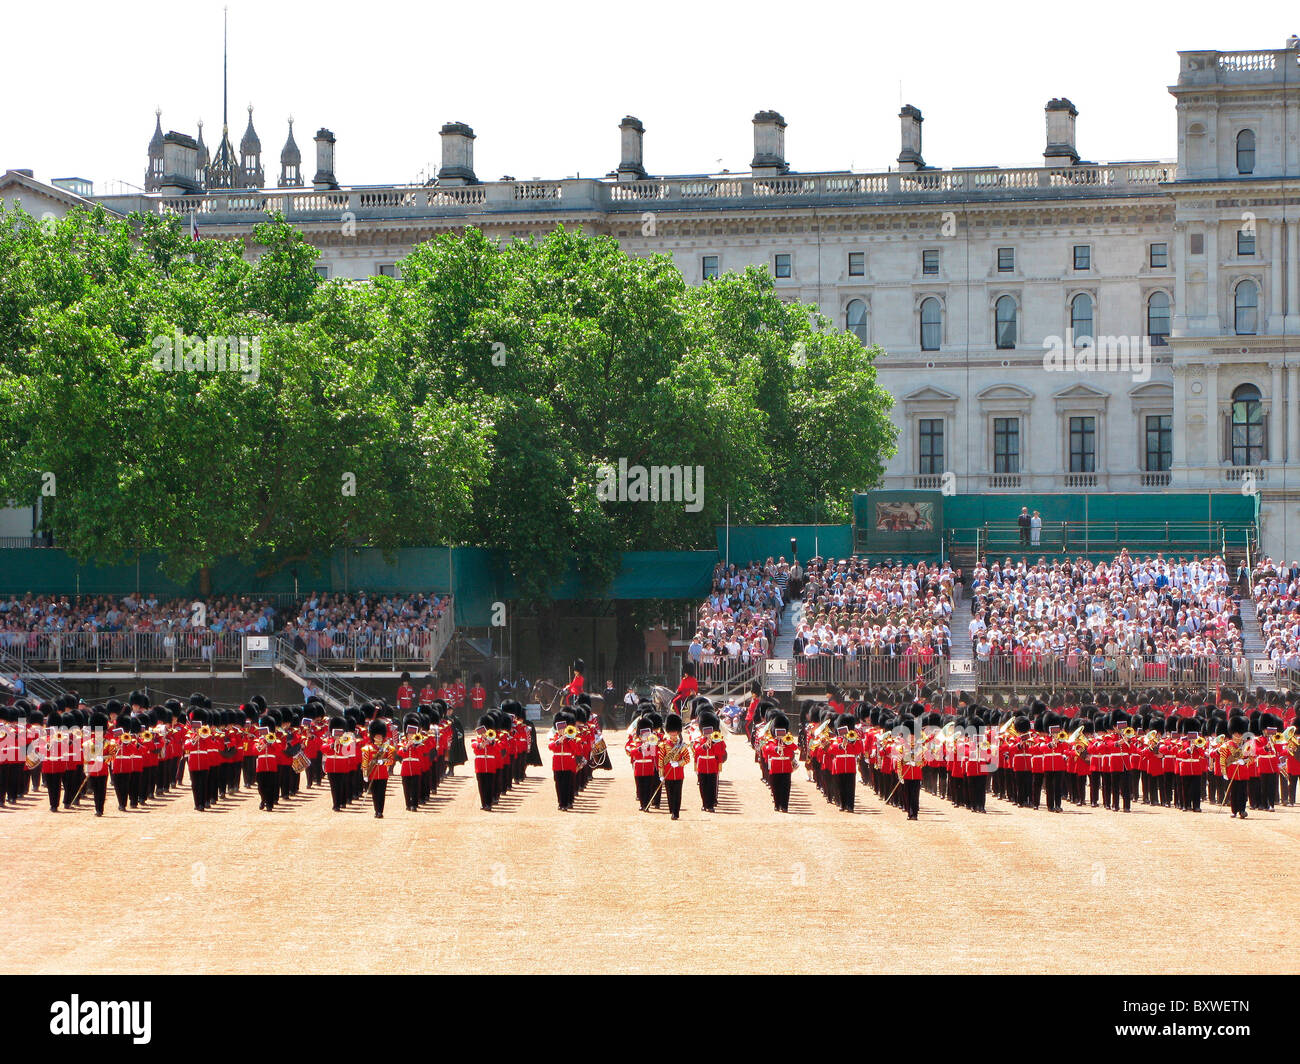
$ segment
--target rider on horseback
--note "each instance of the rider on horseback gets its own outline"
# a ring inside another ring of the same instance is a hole
[[[680,683],[671,702],[671,709],[675,712],[679,711],[679,705],[683,710],[698,694],[699,686],[695,676],[695,665],[693,661],[687,660],[683,665],[683,675]]]

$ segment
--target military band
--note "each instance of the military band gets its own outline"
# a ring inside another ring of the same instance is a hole
[[[1136,805],[1198,813],[1208,804],[1229,809],[1234,819],[1295,804],[1300,762],[1294,699],[1270,696],[1246,701],[1153,693],[1138,701],[1100,695],[1093,701],[1062,699],[985,704],[922,690],[915,696],[833,690],[826,702],[804,701],[796,728],[774,702],[757,696],[750,738],[758,768],[777,812],[789,812],[794,773],[802,762],[812,785],[840,812],[856,812],[859,780],[883,803],[919,820],[922,791],[957,808],[985,813],[988,796],[1026,810],[1060,814],[1066,806],[1125,814]],[[213,810],[256,785],[260,809],[271,814],[327,780],[334,812],[364,799],[382,819],[390,778],[400,778],[405,809],[416,813],[436,795],[440,784],[466,757],[462,732],[445,701],[421,702],[405,713],[382,702],[366,703],[329,716],[318,696],[303,708],[270,706],[259,695],[239,707],[216,707],[202,694],[155,703],[142,691],[92,707],[69,693],[47,703],[21,699],[0,711],[0,805],[18,804],[44,790],[43,803],[54,813],[90,804],[103,817],[111,788],[119,812],[148,809],[187,780],[195,811]],[[694,771],[703,812],[716,813],[728,746],[710,699],[695,694],[678,703],[684,712],[662,715],[649,700],[639,704],[625,741],[639,809],[667,809],[671,819],[680,819],[685,779]],[[518,702],[508,700],[481,715],[471,741],[480,805],[486,810],[502,808],[502,800],[541,760],[535,730]],[[596,768],[612,769],[601,725],[579,683],[574,703],[559,710],[547,740],[558,811],[572,811]]]

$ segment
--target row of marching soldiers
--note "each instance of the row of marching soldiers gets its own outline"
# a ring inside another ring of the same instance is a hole
[[[483,714],[470,738],[481,809],[488,812],[498,805],[514,784],[525,780],[527,767],[542,765],[534,727],[528,722],[522,705],[514,700],[502,701],[500,708]]]
[[[643,813],[650,808],[660,809],[666,796],[671,820],[679,820],[686,769],[694,766],[703,812],[717,812],[719,793],[719,775],[728,754],[719,718],[707,698],[697,697],[684,702],[683,709],[689,708],[693,718],[688,727],[676,711],[661,715],[648,700],[639,703],[636,715],[629,725],[625,749],[632,765],[637,804]]]
[[[1060,811],[1063,798],[1076,805],[1130,811],[1133,802],[1200,813],[1203,801],[1230,806],[1233,818],[1247,818],[1247,807],[1268,812],[1278,804],[1294,805],[1300,765],[1300,737],[1294,723],[1284,728],[1282,717],[1257,709],[1250,714],[1207,704],[1186,715],[1164,713],[1145,703],[1129,711],[1119,707],[1107,713],[1092,705],[1083,705],[1072,719],[1051,712],[1036,702],[1028,715],[1009,717],[999,725],[1001,752],[995,786],[1000,795],[1024,807],[1040,808],[1040,796],[1045,789],[1049,809]]]
[[[1295,803],[1300,766],[1300,732],[1274,713],[1206,705],[1168,714],[1146,703],[1129,710],[1082,705],[1072,717],[1053,712],[1039,701],[1021,715],[961,703],[955,715],[943,715],[918,702],[897,706],[859,703],[851,714],[837,691],[827,704],[804,703],[800,733],[800,755],[821,792],[841,809],[852,811],[854,784],[851,772],[855,759],[862,780],[887,802],[901,806],[910,819],[917,819],[920,788],[972,811],[985,812],[988,793],[1022,807],[1061,812],[1064,803],[1129,811],[1133,802],[1199,812],[1203,799],[1231,807],[1233,817],[1247,818],[1247,808],[1262,810]],[[769,719],[777,712],[768,702],[764,708]]]
[[[328,778],[336,812],[367,792],[381,817],[389,773],[403,777],[408,809],[415,809],[435,792],[440,778],[466,759],[462,734],[443,703],[426,706],[404,718],[404,730],[391,720],[387,705],[367,703],[326,720],[324,703],[315,698],[302,707],[269,707],[260,694],[237,709],[216,709],[204,694],[191,695],[188,708],[175,698],[153,707],[144,692],[133,692],[125,704],[113,698],[94,711],[72,693],[36,706],[24,699],[0,712],[0,805],[15,802],[45,785],[51,811],[73,808],[90,796],[97,816],[104,814],[110,781],[120,810],[144,808],[180,785],[187,769],[194,808],[201,812],[256,785],[262,810],[272,811],[279,801],[298,795],[304,774],[308,789]]]

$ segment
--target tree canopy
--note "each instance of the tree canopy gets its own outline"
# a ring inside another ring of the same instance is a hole
[[[176,216],[137,215],[123,221],[100,210],[45,223],[0,209],[0,492],[23,505],[42,497],[44,521],[61,545],[82,561],[112,562],[141,550],[162,552],[169,576],[182,580],[231,555],[276,567],[344,545],[472,544],[506,549],[526,598],[542,601],[573,561],[594,588],[607,585],[622,550],[708,547],[728,505],[735,523],[846,520],[852,489],[875,484],[894,445],[888,397],[875,381],[875,354],[806,306],[783,303],[767,271],[752,269],[688,287],[669,256],[629,257],[614,239],[558,229],[541,239],[499,246],[474,227],[418,245],[391,278],[325,281],[313,270],[319,253],[282,218],[257,225],[250,241],[191,240]],[[601,493],[602,476],[623,465],[703,470],[703,490],[694,506],[667,499],[652,504]]]

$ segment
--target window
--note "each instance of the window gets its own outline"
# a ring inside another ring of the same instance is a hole
[[[1234,294],[1235,331],[1237,335],[1256,335],[1258,320],[1258,287],[1253,280],[1243,280],[1237,284]]]
[[[377,266],[376,271],[377,275],[386,277],[395,278],[398,276],[397,268],[395,264],[382,264]]]
[[[919,473],[935,475],[944,473],[944,461],[943,438],[944,423],[942,419],[919,419]]]
[[[1076,343],[1086,339],[1090,341],[1094,338],[1093,317],[1093,301],[1090,295],[1081,293],[1074,297],[1070,305],[1070,324],[1073,338]]]
[[[1256,253],[1256,239],[1254,230],[1239,230],[1237,233],[1237,252],[1238,256],[1254,256]]]
[[[1237,466],[1253,466],[1262,462],[1264,436],[1263,415],[1259,389],[1253,385],[1245,384],[1235,389],[1232,395],[1231,420],[1231,441],[1232,465]]]
[[[1189,251],[1191,255],[1199,256],[1204,254],[1204,233],[1193,233],[1189,235]]]
[[[995,304],[995,329],[996,347],[1000,349],[1013,349],[1016,344],[1017,322],[1017,311],[1015,300],[1010,296],[1001,296]]]
[[[994,418],[994,473],[1019,473],[1019,418]]]
[[[718,277],[719,273],[719,257],[716,255],[706,255],[702,257],[702,279],[706,280]]]
[[[1095,472],[1095,431],[1096,419],[1092,416],[1078,416],[1069,418],[1070,450],[1070,472],[1075,473]]]
[[[942,334],[942,316],[940,303],[937,298],[931,297],[922,301],[920,309],[920,319],[921,349],[925,351],[936,351],[940,349]]]
[[[1153,346],[1165,346],[1170,330],[1170,299],[1167,293],[1158,290],[1149,297],[1147,308],[1147,334]]]
[[[848,272],[849,276],[865,276],[865,253],[859,252],[851,252],[848,257]]]
[[[1167,243],[1154,243],[1150,245],[1150,268],[1168,268],[1168,247]]]
[[[922,265],[924,275],[937,275],[939,272],[939,251],[936,249],[923,250],[923,258]]]
[[[997,268],[999,272],[1010,272],[1014,271],[1014,248],[997,248]]]
[[[1076,270],[1090,270],[1090,256],[1091,250],[1090,245],[1077,245],[1073,247],[1073,268]]]
[[[319,278],[323,279],[329,279],[329,267],[325,265],[318,265],[313,267],[314,271]]]
[[[775,266],[774,273],[777,278],[791,278],[791,255],[788,253],[779,253],[775,255]]]
[[[1147,415],[1145,421],[1145,471],[1168,471],[1172,466],[1172,415]]]
[[[1255,152],[1256,144],[1255,135],[1252,130],[1246,129],[1239,132],[1236,141],[1236,156],[1237,172],[1241,175],[1247,175],[1252,174],[1255,167]]]
[[[868,339],[868,325],[866,304],[861,300],[850,300],[846,308],[846,327],[861,343],[866,344]]]

